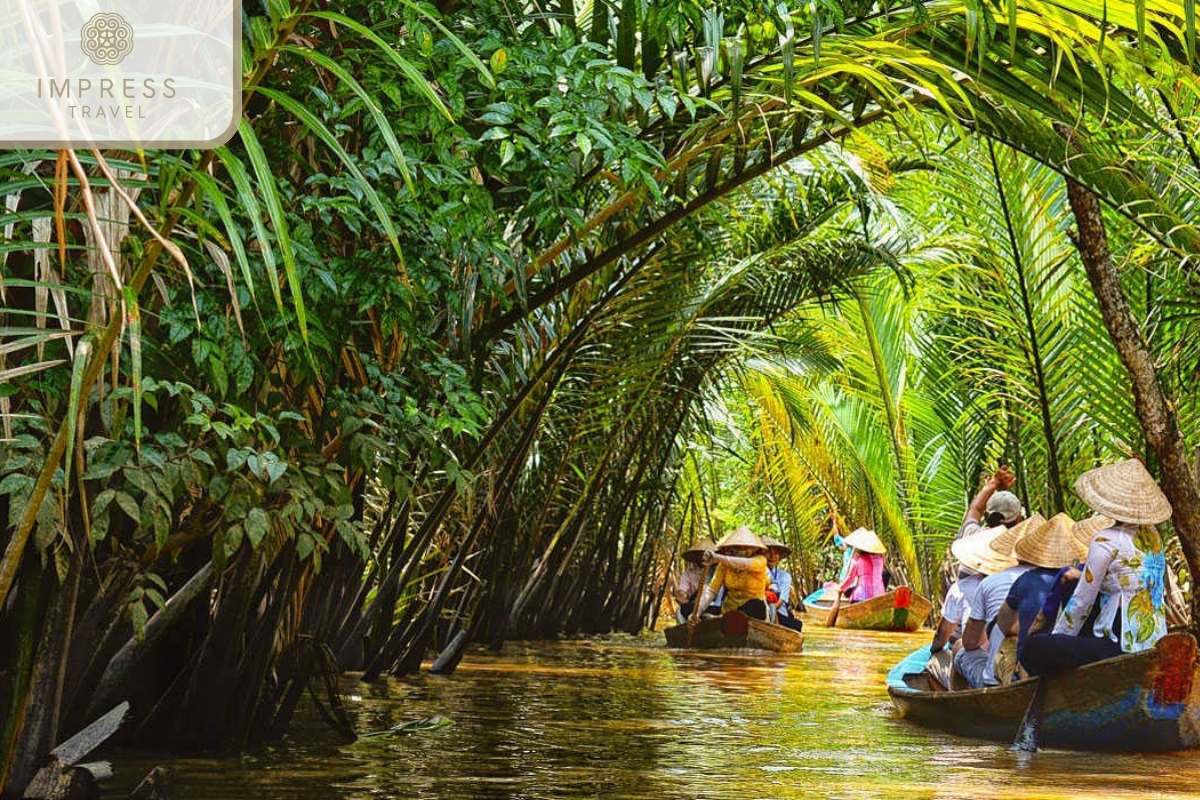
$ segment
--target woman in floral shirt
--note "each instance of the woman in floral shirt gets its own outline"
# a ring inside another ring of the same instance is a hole
[[[1092,539],[1077,587],[1058,618],[1052,634],[1031,636],[1022,654],[1022,665],[1032,674],[1051,674],[1117,655],[1149,649],[1167,632],[1164,607],[1165,561],[1161,538],[1153,526],[1171,517],[1171,506],[1140,461],[1133,459],[1086,472],[1076,481],[1075,490],[1093,511],[1118,520],[1112,526],[1099,531]]]

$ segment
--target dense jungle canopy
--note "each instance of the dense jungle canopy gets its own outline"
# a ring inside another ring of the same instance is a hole
[[[655,618],[669,563],[693,539],[743,523],[788,542],[802,588],[821,578],[832,524],[875,528],[907,582],[936,594],[938,568],[972,493],[999,462],[1013,465],[1029,509],[1085,515],[1070,486],[1081,471],[1131,454],[1145,458],[1175,506],[1170,548],[1185,588],[1200,568],[1200,511],[1192,465],[1200,445],[1200,320],[1195,6],[1175,0],[933,0],[913,3],[650,0],[492,2],[244,0],[244,118],[232,142],[208,151],[11,151],[0,153],[0,546],[0,784],[19,791],[50,747],[124,699],[133,704],[127,738],[164,747],[238,749],[279,737],[310,681],[334,670],[409,674],[459,634],[480,642],[642,628]]]

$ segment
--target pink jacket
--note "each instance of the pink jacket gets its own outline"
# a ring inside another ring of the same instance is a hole
[[[846,577],[841,584],[842,592],[853,585],[854,589],[850,597],[850,602],[860,602],[884,593],[883,574],[884,555],[880,554],[872,554],[861,551],[856,551],[852,559],[850,569]]]

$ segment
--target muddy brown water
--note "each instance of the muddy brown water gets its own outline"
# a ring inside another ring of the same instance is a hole
[[[99,754],[112,760],[118,776],[106,786],[105,797],[122,797],[156,763],[171,766],[179,800],[449,798],[541,800],[555,798],[703,798],[707,799],[790,798],[1200,798],[1200,754],[1122,755],[1045,751],[1030,755],[1012,753],[1005,745],[960,738],[924,729],[897,717],[884,688],[888,668],[927,639],[928,634],[886,634],[817,629],[807,631],[804,652],[792,656],[667,650],[660,635],[506,645],[499,654],[472,647],[453,676],[382,681],[370,686],[348,677],[343,684],[359,731],[376,731],[439,713],[455,724],[428,731],[336,744],[315,716],[301,714],[286,741],[263,752],[232,758],[173,758],[121,750]]]

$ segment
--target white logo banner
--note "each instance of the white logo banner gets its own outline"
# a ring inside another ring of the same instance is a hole
[[[238,0],[0,0],[0,147],[86,147],[157,148],[214,147],[227,141],[235,133],[241,112],[241,13]]]

